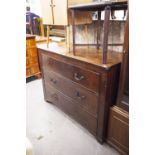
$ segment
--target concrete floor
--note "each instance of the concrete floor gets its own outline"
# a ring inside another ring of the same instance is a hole
[[[53,105],[44,101],[42,85],[42,81],[40,80],[36,80],[29,82],[26,84],[27,92],[26,97],[27,95],[27,108],[27,117],[26,115],[27,121],[26,119],[27,125],[26,123],[27,131],[27,136],[32,143],[34,148],[34,151],[35,155],[119,155],[119,153],[114,149],[108,145],[106,144],[102,145],[98,143],[96,139],[84,128],[79,124]]]

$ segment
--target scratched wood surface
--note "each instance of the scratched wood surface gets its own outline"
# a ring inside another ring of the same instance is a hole
[[[76,60],[80,60],[94,65],[100,66],[101,68],[105,68],[107,69],[121,62],[122,58],[122,53],[112,51],[108,50],[108,57],[107,64],[102,64],[102,53],[101,49],[99,50],[98,50],[94,47],[86,48],[88,47],[77,47],[76,50],[76,56],[74,56],[72,50],[69,50],[66,45],[65,43],[58,43],[52,42],[48,45],[50,46],[47,48],[47,44],[39,44],[37,45],[38,49],[44,50],[49,52],[54,53],[52,52],[65,56],[63,57],[68,57]]]

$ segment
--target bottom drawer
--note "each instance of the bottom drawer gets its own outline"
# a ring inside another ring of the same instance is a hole
[[[26,68],[26,75],[27,77],[31,75],[31,71],[29,67],[27,70]]]
[[[27,77],[32,76],[40,72],[38,64],[36,64],[32,65],[31,66],[29,65],[27,66],[26,71],[26,75]]]
[[[34,74],[39,72],[39,69],[38,64],[32,67],[31,68],[31,73]]]
[[[27,57],[26,60],[26,65],[28,66],[29,65],[38,64],[38,58],[36,57]]]
[[[87,128],[92,134],[96,135],[97,122],[96,118],[92,116],[88,113],[75,102],[70,98],[66,96],[51,86],[47,83],[45,83],[46,99],[48,101],[53,103],[58,107],[64,111],[66,113],[70,115],[75,119],[81,124]]]

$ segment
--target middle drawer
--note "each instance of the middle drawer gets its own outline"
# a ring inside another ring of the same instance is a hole
[[[58,74],[52,71],[50,71],[44,70],[44,77],[45,81],[51,85],[56,88],[63,93],[75,100],[76,100],[79,105],[83,107],[90,113],[96,117],[97,110],[98,104],[98,94],[92,92],[86,89],[66,78],[65,78]]]

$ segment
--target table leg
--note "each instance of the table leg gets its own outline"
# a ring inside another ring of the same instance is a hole
[[[108,40],[109,26],[110,21],[109,18],[110,20],[110,15],[111,7],[109,6],[108,5],[105,9],[105,17],[103,25],[104,30],[103,33],[104,34],[103,37],[102,52],[103,50],[103,64],[106,64],[107,62],[107,58],[108,44]]]

